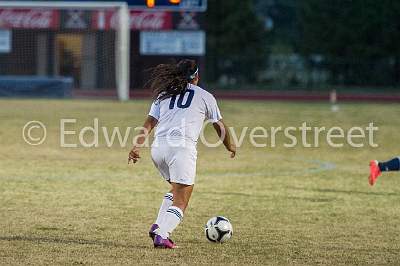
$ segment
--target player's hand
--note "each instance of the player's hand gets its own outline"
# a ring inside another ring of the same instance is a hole
[[[231,145],[227,148],[230,153],[231,151],[231,153],[230,157],[233,158],[236,156],[236,147],[235,145]]]
[[[140,156],[139,152],[139,148],[135,147],[133,147],[129,154],[128,160],[128,164],[132,161],[134,163],[135,163],[139,160]]]

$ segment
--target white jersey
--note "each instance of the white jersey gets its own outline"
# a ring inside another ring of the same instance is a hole
[[[204,121],[208,120],[214,123],[222,119],[222,117],[216,101],[213,95],[201,88],[190,83],[184,94],[174,96],[161,101],[154,101],[148,114],[158,120],[155,136],[156,140],[169,139],[169,140],[180,139],[188,140],[190,143],[196,144],[198,140]]]

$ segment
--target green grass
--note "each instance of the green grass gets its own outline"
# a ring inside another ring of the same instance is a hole
[[[162,196],[168,189],[151,162],[148,149],[144,150],[139,164],[127,166],[127,155],[131,145],[123,149],[117,145],[109,149],[102,142],[99,148],[59,148],[59,122],[60,118],[76,118],[78,123],[67,127],[77,129],[93,124],[93,118],[98,117],[101,126],[126,128],[140,126],[148,109],[148,101],[132,101],[124,104],[108,101],[0,100],[0,264],[14,265],[19,264],[171,264],[293,264],[297,265],[326,264],[336,265],[341,264],[400,264],[400,173],[385,174],[372,189],[367,183],[368,161],[373,158],[388,159],[399,154],[400,109],[398,105],[368,104],[343,104],[339,113],[330,113],[329,105],[320,104],[224,101],[220,104],[225,120],[238,131],[244,126],[300,126],[304,120],[312,126],[364,126],[373,121],[380,127],[376,140],[379,148],[330,148],[323,142],[319,148],[283,148],[281,144],[276,147],[255,148],[250,145],[247,137],[236,158],[232,161],[222,147],[215,149],[199,146],[198,172],[195,189],[183,222],[174,233],[173,239],[181,246],[179,250],[154,250],[147,236],[147,230],[155,218]],[[221,245],[209,243],[203,234],[203,225],[213,215],[224,215],[232,220],[235,235],[228,243]],[[44,144],[35,147],[25,144],[21,136],[22,127],[30,120],[39,120],[47,125],[48,137]],[[207,136],[213,136],[212,130],[208,127]],[[77,136],[68,136],[67,141],[73,141]],[[278,137],[277,143],[283,144],[283,137]],[[330,167],[324,169],[323,164],[328,162]]]

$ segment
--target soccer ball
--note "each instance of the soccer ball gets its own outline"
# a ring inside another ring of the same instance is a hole
[[[221,243],[225,242],[231,238],[232,237],[233,229],[229,219],[226,218],[222,216],[217,216],[208,220],[205,227],[205,234],[208,240],[212,242],[216,242]]]

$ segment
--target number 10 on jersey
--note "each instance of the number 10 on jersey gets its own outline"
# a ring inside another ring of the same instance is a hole
[[[193,98],[194,94],[194,90],[189,89],[182,93],[180,94],[176,105],[179,108],[183,109],[187,108],[191,105]],[[169,109],[174,109],[177,97],[177,95],[175,95],[171,97],[171,98],[169,106]],[[186,101],[183,104],[184,99],[186,94],[188,94]]]

